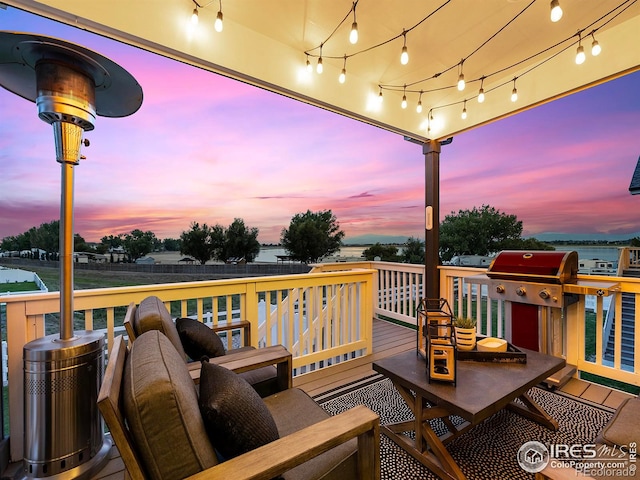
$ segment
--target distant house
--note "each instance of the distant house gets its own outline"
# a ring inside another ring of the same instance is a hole
[[[177,262],[179,263],[190,264],[194,264],[195,262],[196,261],[192,258],[188,257],[183,257]]]
[[[123,248],[124,247],[121,246],[117,247],[110,247],[108,251],[109,251],[111,262],[118,263],[126,260],[126,253]]]
[[[629,188],[630,194],[635,195],[640,194],[640,156],[633,174],[631,182]]]
[[[88,252],[77,252],[73,254],[75,263],[107,263],[108,259],[107,255],[99,254]]]

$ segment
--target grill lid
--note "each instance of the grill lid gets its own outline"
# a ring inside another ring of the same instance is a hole
[[[544,251],[517,251],[507,250],[499,253],[492,262],[487,271],[487,277],[494,279],[501,279],[560,284],[577,282],[578,266],[578,253],[574,251],[566,252]]]

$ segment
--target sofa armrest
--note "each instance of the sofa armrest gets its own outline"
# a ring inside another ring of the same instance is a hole
[[[220,332],[225,332],[233,330],[242,330],[242,346],[251,346],[251,322],[244,320],[221,325],[211,326],[212,330],[217,333]]]
[[[238,373],[240,373],[271,365],[275,365],[277,369],[278,385],[279,390],[285,390],[293,387],[292,377],[292,355],[281,345],[274,346],[257,349],[234,352],[230,352],[223,356],[213,358],[208,361],[224,367]],[[188,367],[192,378],[197,385],[199,382],[201,366],[199,362],[192,362]]]
[[[340,414],[303,429],[237,457],[203,471],[188,478],[190,480],[212,480],[233,478],[239,480],[269,480],[353,438],[358,438],[358,464],[359,480],[372,480],[380,478],[380,435],[379,416],[366,407],[361,405]]]
[[[133,301],[128,306],[123,323],[130,343],[135,340],[136,336],[133,326],[133,320],[135,313],[136,309],[136,305]]]

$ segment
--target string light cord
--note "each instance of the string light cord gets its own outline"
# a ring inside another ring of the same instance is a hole
[[[465,57],[463,57],[461,61],[429,77],[406,84],[411,87],[424,82],[435,79],[461,65],[467,60],[479,51],[491,41],[494,39],[509,26],[514,22],[532,6],[536,2],[533,0],[504,25],[473,50],[470,54]],[[383,88],[389,89],[396,88],[397,85],[383,85]],[[477,80],[472,80],[470,83]],[[489,75],[484,76],[488,77]]]
[[[365,53],[388,44],[404,36],[419,26],[434,15],[453,0],[446,0],[443,4],[438,7],[411,27],[407,29],[405,29],[399,34],[384,41],[363,49],[346,56],[349,58]],[[312,57],[318,57],[319,55],[312,53],[320,48],[320,45],[305,51],[304,53]],[[346,18],[348,18],[352,10],[350,10],[345,17],[329,36],[327,40],[331,38],[335,32],[344,22]],[[345,55],[323,55],[323,58],[336,59],[343,59]],[[325,41],[321,45],[324,45]]]
[[[546,48],[519,61],[478,78],[470,80],[468,83],[475,83],[512,69],[535,58],[559,47],[568,42],[572,42],[556,53],[527,70],[519,75],[521,77],[577,44],[579,42],[575,38],[607,17],[611,15],[617,10],[622,9],[597,28],[593,28],[587,36],[595,33],[634,5],[639,0],[625,0],[622,3],[581,29],[576,33]],[[410,89],[405,90],[410,93],[429,93],[456,88],[456,84],[432,89],[422,89],[420,90]],[[404,85],[379,84],[379,89],[390,91],[399,91],[404,90]],[[437,73],[428,79],[437,78],[443,73],[456,67],[461,64],[458,62],[447,70]],[[485,94],[512,82],[512,79],[504,83],[486,90]],[[463,101],[459,101],[445,106],[460,105]],[[422,82],[407,83],[407,86],[412,86]],[[436,108],[443,108],[443,106]]]
[[[355,0],[352,5],[350,9],[344,17],[337,25],[334,29],[323,42],[322,42],[317,46],[304,52],[306,54],[313,57],[319,56],[311,53],[312,52],[319,49],[326,44],[326,42],[330,40],[334,35],[337,31],[345,22],[355,10],[359,0]],[[323,58],[343,58],[343,56],[337,57],[324,55]],[[349,58],[349,56],[346,57]]]
[[[489,89],[485,93],[489,93],[510,84],[521,77],[528,74],[561,54],[574,47],[577,42],[572,42],[561,49],[552,55],[539,62],[512,79],[504,82]],[[637,2],[639,0],[627,0],[586,27],[578,32],[583,32],[605,18],[616,10],[629,3],[626,7],[618,12],[604,23],[598,27],[593,29],[589,34],[595,33],[612,21]],[[432,107],[429,112],[436,110],[460,105],[470,99],[465,100],[454,102],[448,104]],[[543,52],[550,50],[573,38],[579,34],[575,34],[551,47],[547,48]],[[423,90],[422,93],[426,93],[441,90],[455,88],[455,86],[453,86],[430,90]],[[508,67],[492,74],[494,75],[512,67]],[[517,65],[528,59],[526,59],[514,65]],[[477,98],[477,94],[475,97],[471,97],[471,99]],[[528,57],[533,58],[534,56]]]
[[[205,4],[201,5],[200,4],[198,1],[194,0],[191,1],[198,7],[198,8],[203,9],[214,3],[219,0],[212,0]]]

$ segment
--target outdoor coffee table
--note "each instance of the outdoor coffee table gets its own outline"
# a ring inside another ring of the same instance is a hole
[[[428,382],[425,360],[413,350],[374,362],[373,369],[389,378],[414,414],[414,420],[381,426],[381,431],[429,469],[444,479],[462,479],[466,478],[445,447],[450,441],[500,410],[506,407],[553,430],[558,429],[558,423],[545,412],[527,393],[529,389],[565,366],[565,359],[522,349],[527,355],[527,363],[496,363],[465,361],[457,361],[456,385],[435,381]],[[429,420],[441,418],[449,432],[439,437],[430,426]],[[448,416],[457,415],[466,420],[456,427]],[[415,432],[415,439],[410,438],[406,432]],[[522,403],[513,403],[518,398]]]

